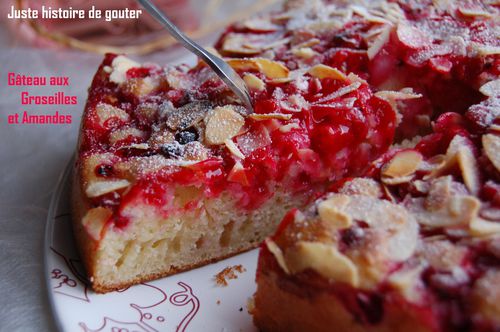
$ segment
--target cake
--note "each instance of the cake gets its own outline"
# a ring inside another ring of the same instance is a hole
[[[192,67],[186,65],[161,67],[153,64],[140,64],[122,55],[107,54],[94,77],[83,116],[74,173],[72,197],[74,234],[92,287],[95,292],[107,292],[193,268],[254,248],[273,232],[288,210],[294,207],[303,207],[321,195],[332,182],[348,175],[359,175],[366,171],[371,162],[387,150],[394,139],[397,116],[391,101],[375,95],[364,79],[354,72],[346,73],[319,59],[308,58],[304,40],[291,41],[285,34],[284,23],[264,25],[249,20],[243,28],[247,36],[236,36],[238,30],[231,26],[216,46],[224,58],[243,78],[250,89],[254,110],[251,114],[215,74],[202,62]],[[288,60],[274,55],[287,46],[295,56],[287,55]],[[266,51],[259,49],[263,44],[261,37],[266,39]],[[402,97],[414,98],[414,94],[407,92]],[[296,65],[286,62],[296,59]]]
[[[333,183],[326,194],[307,207],[290,210],[274,234],[261,245],[256,279],[257,287],[251,310],[256,326],[263,331],[498,331],[500,327],[500,101],[498,18],[498,7],[484,2],[422,1],[374,1],[363,4],[308,2],[289,2],[287,16],[292,30],[294,17],[302,17],[302,29],[309,32],[316,26],[329,26],[326,33],[335,37],[328,39],[337,45],[327,47],[327,53],[356,55],[364,60],[362,67],[337,67],[345,73],[354,72],[365,79],[379,97],[395,96],[380,89],[403,92],[409,89],[421,95],[418,99],[390,101],[399,114],[394,144],[360,176],[349,175]]]

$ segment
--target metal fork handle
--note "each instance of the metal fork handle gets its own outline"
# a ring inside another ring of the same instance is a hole
[[[188,37],[181,31],[149,0],[137,0],[149,13],[169,31],[171,35],[190,51],[202,59],[228,86],[240,99],[251,114],[253,112],[253,108],[250,96],[245,83],[237,73],[222,59],[212,54]]]

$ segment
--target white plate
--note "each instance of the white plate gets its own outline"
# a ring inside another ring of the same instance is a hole
[[[103,295],[94,293],[87,285],[81,262],[75,249],[70,220],[69,190],[72,159],[61,176],[54,193],[48,215],[45,238],[45,274],[49,297],[56,323],[61,331],[137,332],[170,331],[256,331],[246,307],[248,298],[252,296],[256,288],[254,280],[258,251],[254,250],[231,258],[190,271]],[[228,280],[228,286],[222,287],[215,283],[214,276],[228,266],[232,266],[242,264],[246,271],[239,274],[237,279]]]

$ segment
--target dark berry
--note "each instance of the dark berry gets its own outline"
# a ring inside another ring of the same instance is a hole
[[[182,150],[180,146],[176,144],[167,144],[160,147],[160,153],[167,158],[173,158],[180,157],[182,154]]]
[[[112,175],[113,173],[113,167],[110,165],[102,164],[98,166],[97,166],[95,171],[97,176],[106,177],[108,177]]]
[[[181,144],[185,144],[198,140],[198,132],[193,128],[189,128],[185,130],[180,132],[179,132],[175,135],[175,139]]]
[[[341,239],[343,243],[346,247],[352,247],[360,243],[365,235],[365,231],[361,227],[357,226],[354,226],[347,229],[341,231]]]

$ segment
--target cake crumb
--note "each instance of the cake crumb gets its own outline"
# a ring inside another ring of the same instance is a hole
[[[246,270],[241,264],[239,265],[229,266],[225,268],[214,276],[216,281],[217,285],[221,286],[225,286],[224,287],[228,285],[228,280],[235,279],[239,278],[238,277],[236,273],[237,272],[241,274],[241,273],[246,272]]]

